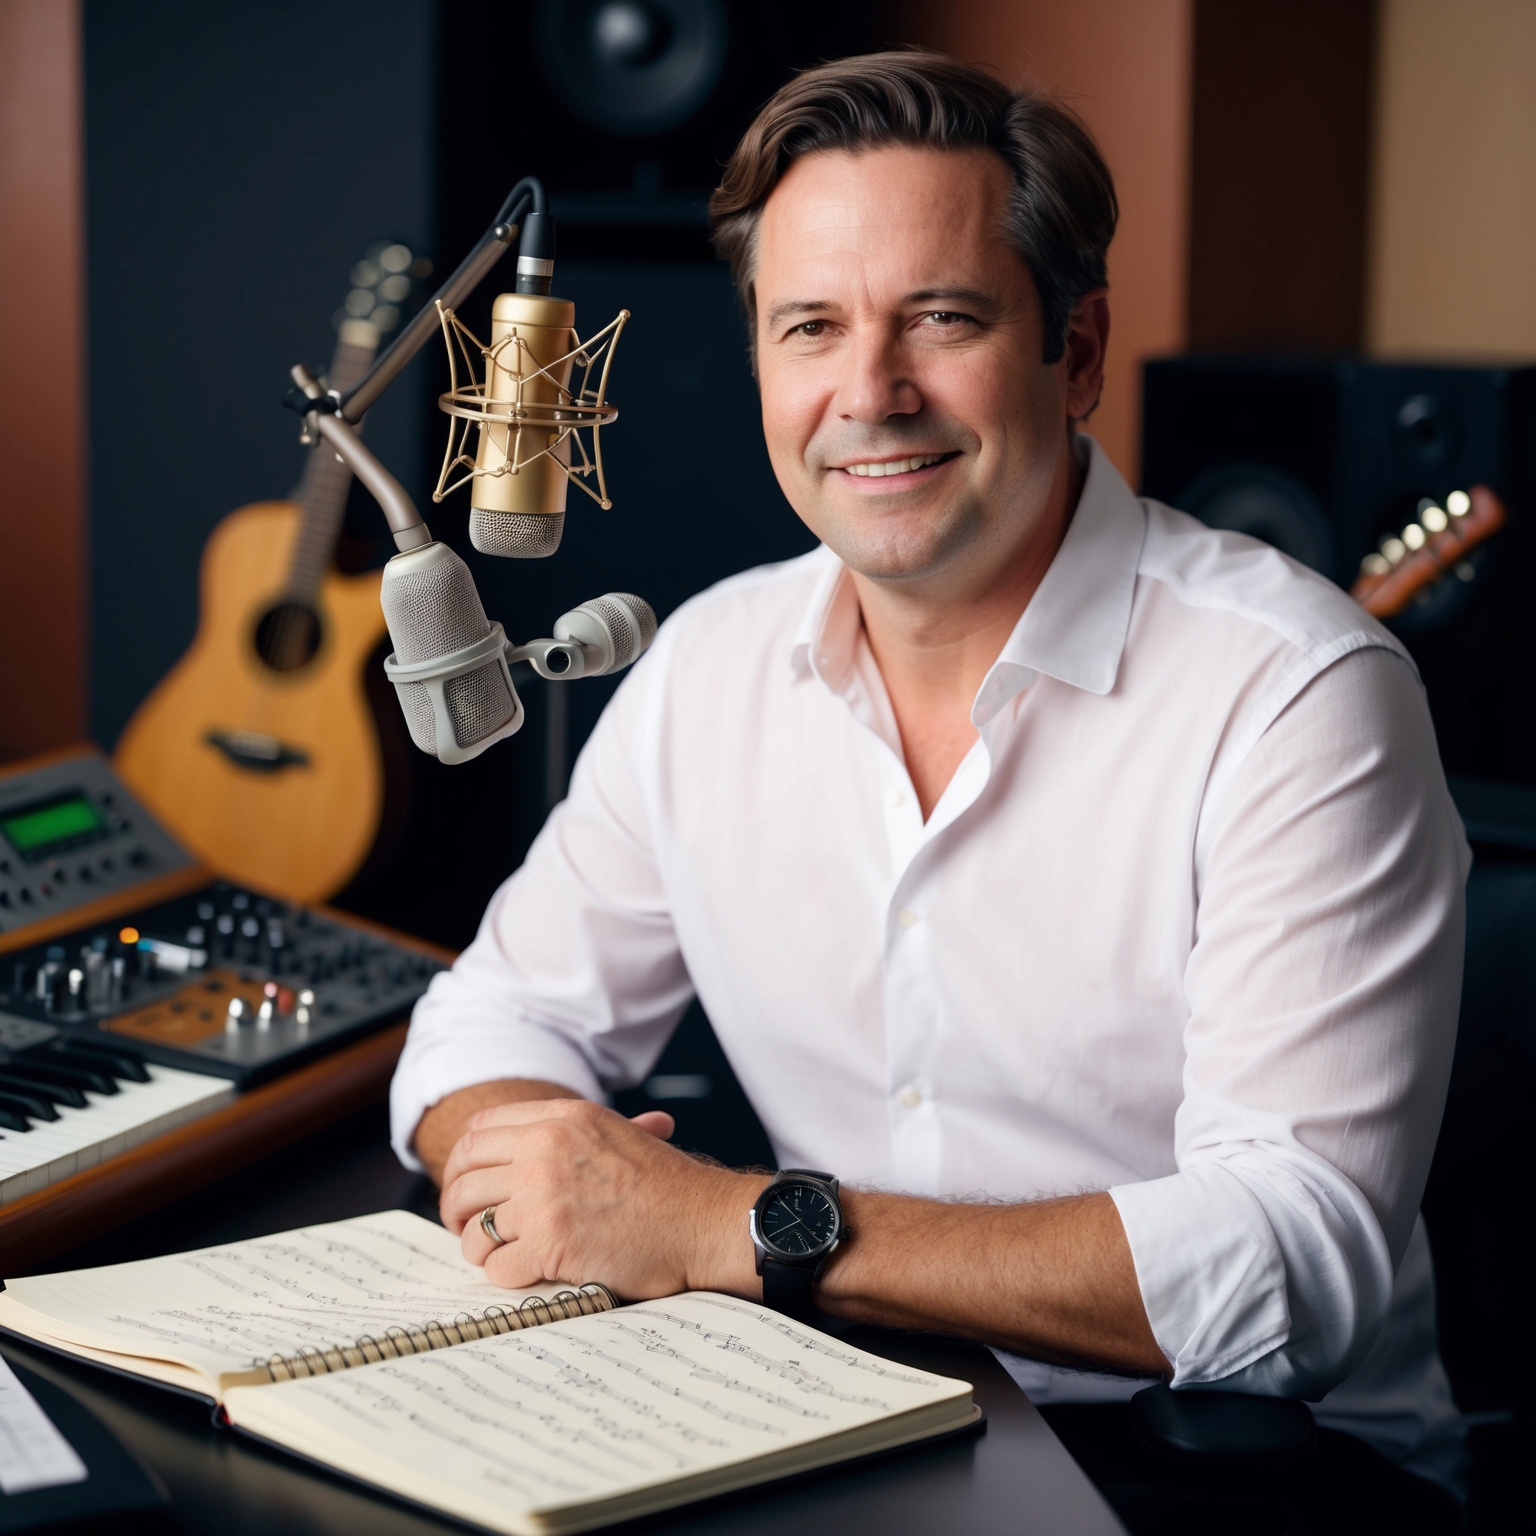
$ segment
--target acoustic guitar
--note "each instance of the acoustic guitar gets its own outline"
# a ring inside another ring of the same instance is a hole
[[[378,832],[384,797],[384,769],[362,668],[386,631],[379,603],[380,572],[343,576],[331,566],[351,483],[351,474],[323,443],[308,454],[296,501],[261,502],[241,508],[222,519],[207,543],[201,564],[199,626],[190,649],[132,717],[114,754],[114,766],[138,797],[204,864],[235,880],[299,902],[319,901],[341,889],[362,864]],[[361,378],[430,266],[402,245],[377,243],[354,268],[327,383],[342,391]]]

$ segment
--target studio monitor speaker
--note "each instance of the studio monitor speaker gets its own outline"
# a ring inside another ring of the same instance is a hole
[[[1509,506],[1510,526],[1454,575],[1430,587],[1392,626],[1405,640],[1425,677],[1447,767],[1461,773],[1536,782],[1536,629],[1530,590],[1536,509],[1536,368],[1382,363],[1363,360],[1188,356],[1151,361],[1144,371],[1142,493],[1191,513],[1208,524],[1260,537],[1347,588],[1380,540],[1413,520],[1421,502],[1482,482],[1498,491]]]
[[[549,188],[562,256],[605,260],[710,259],[704,207],[724,164],[758,109],[794,72],[821,61],[896,45],[898,9],[890,0],[773,0],[443,0],[440,10],[444,154],[442,196],[448,224],[456,226],[464,203],[464,233],[449,227],[444,235],[466,241],[484,222],[485,191],[534,170]]]

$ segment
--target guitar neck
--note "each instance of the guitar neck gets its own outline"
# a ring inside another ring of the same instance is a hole
[[[323,440],[314,446],[307,457],[298,494],[303,517],[290,568],[286,594],[295,601],[313,603],[328,567],[345,513],[352,474]],[[377,332],[365,322],[347,322],[343,327],[328,375],[330,386],[342,393],[361,378],[370,366],[377,349]]]

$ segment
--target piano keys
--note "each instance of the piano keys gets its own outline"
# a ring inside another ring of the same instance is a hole
[[[237,1090],[230,1080],[139,1061],[129,1054],[102,1053],[93,1049],[34,1051],[0,1062],[0,1208],[229,1103]]]

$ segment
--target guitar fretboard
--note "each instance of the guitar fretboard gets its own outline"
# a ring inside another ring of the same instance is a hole
[[[292,602],[313,605],[332,555],[345,511],[352,474],[323,440],[311,449],[304,468],[298,498],[304,516],[290,566],[286,595]],[[348,338],[345,332],[337,345],[328,376],[330,387],[344,393],[363,376],[372,362],[377,345],[366,346]]]

